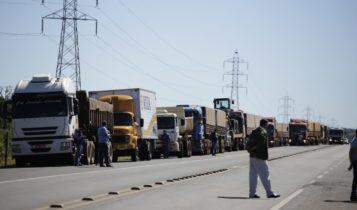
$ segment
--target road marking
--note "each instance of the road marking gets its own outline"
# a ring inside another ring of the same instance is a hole
[[[322,175],[320,175],[316,178],[319,179],[320,179],[324,176]]]
[[[159,166],[172,165],[178,165],[182,164],[200,162],[207,161],[211,161],[212,159],[213,158],[208,158],[206,159],[192,160],[177,162],[168,162],[157,164],[142,165],[136,166],[125,167],[121,168],[117,168],[106,170],[98,170],[82,172],[76,172],[72,173],[62,174],[53,175],[36,177],[19,179],[2,181],[1,180],[0,184],[13,183],[29,181],[52,178],[63,177],[75,175],[91,174],[102,173],[110,173],[114,171],[118,171],[122,170],[133,169],[143,168]],[[247,156],[248,154],[246,153],[244,154],[226,156],[222,156],[214,158],[215,159],[236,158],[236,157]]]
[[[303,192],[303,189],[300,189],[298,190],[286,198],[276,205],[271,208],[270,210],[278,210],[288,203],[290,201],[295,197],[299,195],[299,194]]]

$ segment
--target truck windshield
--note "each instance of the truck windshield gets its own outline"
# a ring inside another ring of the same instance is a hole
[[[119,126],[131,126],[133,122],[132,115],[128,113],[115,113],[114,116],[114,125]]]
[[[330,130],[329,133],[331,135],[339,136],[343,136],[343,131],[341,130]]]
[[[217,109],[230,109],[230,103],[229,99],[222,99],[220,100],[214,100],[214,108]]]
[[[267,128],[267,134],[272,137],[273,136],[274,136],[275,129],[274,125],[269,124]]]
[[[289,131],[293,133],[302,133],[306,131],[307,129],[305,125],[289,125]]]
[[[173,117],[158,117],[157,119],[157,123],[158,129],[174,129],[175,127],[175,118]]]
[[[25,93],[21,94],[15,94],[13,97],[13,119],[26,118],[32,118],[51,117],[66,116],[68,112],[68,108],[67,97],[62,93]]]

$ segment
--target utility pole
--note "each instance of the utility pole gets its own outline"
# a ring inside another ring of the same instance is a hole
[[[304,111],[305,113],[306,111],[306,119],[308,122],[311,118],[312,120],[313,113],[313,109],[309,106],[308,105]]]
[[[230,64],[232,65],[232,70],[223,74],[223,81],[225,77],[225,76],[229,76],[231,78],[231,82],[222,88],[226,88],[230,89],[231,95],[230,97],[232,102],[235,106],[236,110],[238,110],[240,101],[239,100],[239,89],[245,89],[247,95],[247,87],[240,84],[240,78],[244,76],[248,81],[248,76],[241,69],[241,64],[246,64],[248,70],[249,66],[248,62],[247,62],[240,58],[237,50],[235,50],[233,56],[223,62],[223,68],[225,68],[225,65],[229,63]]]
[[[293,112],[295,102],[294,101],[287,93],[286,95],[279,99],[279,101],[281,104],[280,106],[279,104],[278,111],[279,112],[278,116],[282,116],[283,118],[283,122],[284,124],[288,124]]]
[[[97,36],[97,20],[89,15],[82,12],[78,10],[78,0],[63,0],[63,8],[52,13],[42,17],[42,34],[44,31],[44,19],[50,19],[61,20],[62,24],[59,47],[58,52],[56,72],[56,77],[59,78],[63,76],[68,76],[75,81],[75,85],[77,90],[81,90],[81,75],[80,66],[79,51],[78,32],[78,28],[77,21],[95,21],[95,33]],[[98,6],[98,0],[96,0],[96,6]],[[45,0],[42,0],[42,4],[44,4]]]

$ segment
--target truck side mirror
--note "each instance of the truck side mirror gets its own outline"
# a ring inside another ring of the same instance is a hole
[[[79,107],[78,100],[76,99],[73,100],[74,111],[74,115],[78,115],[79,113]]]
[[[182,119],[179,121],[181,122],[181,126],[184,126],[185,125],[185,121],[186,120]]]
[[[144,127],[144,119],[140,119],[140,127]]]

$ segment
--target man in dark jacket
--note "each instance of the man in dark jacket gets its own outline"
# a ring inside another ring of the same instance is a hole
[[[83,151],[84,143],[84,137],[82,131],[80,129],[76,129],[73,135],[74,142],[76,150],[74,164],[76,166],[81,166],[81,155]]]
[[[268,158],[268,150],[267,133],[266,129],[268,125],[268,121],[263,118],[260,122],[260,127],[254,130],[250,136],[249,140],[247,143],[247,149],[250,154],[250,158],[249,181],[249,198],[260,198],[256,193],[258,175],[266,191],[267,198],[276,198],[281,196],[274,193],[271,189],[271,185],[269,175],[269,170],[267,162]]]
[[[216,131],[215,129],[211,134],[210,136],[211,144],[211,152],[212,156],[215,156],[216,154],[217,140],[218,142]]]

